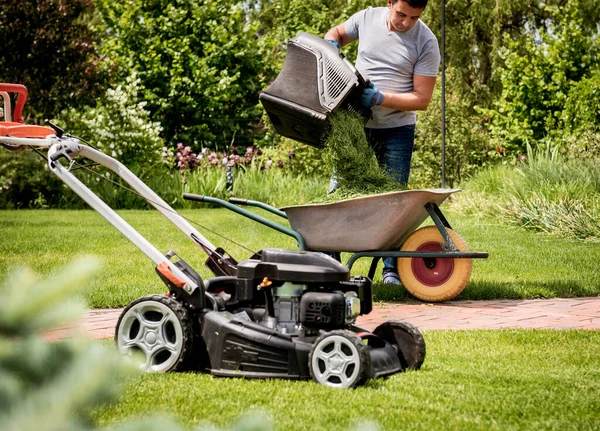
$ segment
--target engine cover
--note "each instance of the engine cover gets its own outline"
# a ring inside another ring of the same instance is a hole
[[[300,305],[300,322],[308,327],[329,328],[339,328],[345,326],[345,316],[346,300],[344,295],[339,292],[307,292],[302,297]]]

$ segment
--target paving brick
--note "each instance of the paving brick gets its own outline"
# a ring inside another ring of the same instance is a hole
[[[380,302],[375,303],[371,314],[357,318],[357,325],[367,330],[373,330],[380,324],[388,320],[407,320],[422,330],[506,329],[519,328],[540,328],[600,330],[600,297],[598,298],[571,298],[523,300],[475,301],[453,301],[442,304],[419,303],[415,301],[400,304]],[[45,339],[58,340],[72,337],[75,332],[87,332],[91,337],[100,339],[113,337],[116,323],[123,309],[95,309],[88,312],[81,322],[60,328],[45,334]]]

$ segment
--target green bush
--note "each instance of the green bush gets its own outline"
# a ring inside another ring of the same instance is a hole
[[[580,0],[568,2],[560,7],[545,5],[549,14],[548,29],[541,28],[538,32],[523,32],[519,37],[511,38],[506,36],[500,53],[505,65],[499,72],[502,85],[502,92],[495,102],[495,108],[486,112],[492,119],[491,132],[494,145],[503,148],[503,152],[514,157],[525,153],[527,144],[533,144],[549,139],[556,144],[562,143],[565,132],[572,128],[597,129],[599,95],[594,95],[593,87],[597,81],[597,71],[600,67],[600,44],[597,37],[590,37],[583,24],[586,18]]]
[[[127,166],[138,166],[146,168],[162,161],[161,155],[165,143],[160,136],[162,128],[159,123],[151,121],[149,113],[146,108],[146,102],[141,100],[140,87],[140,80],[135,74],[126,79],[124,83],[113,89],[108,89],[103,97],[98,100],[95,107],[88,107],[82,110],[76,109],[70,109],[62,113],[60,122],[70,134],[83,138],[101,151],[113,157]]]
[[[235,1],[189,1],[133,0],[125,2],[99,0],[95,2],[102,18],[97,27],[103,38],[102,53],[119,64],[119,71],[124,77],[138,70],[142,93],[152,120],[160,122],[163,128],[163,137],[170,147],[181,141],[197,149],[201,145],[225,145],[231,142],[234,136],[239,140],[245,138],[245,143],[250,143],[261,115],[258,105],[258,93],[264,86],[264,66],[256,33],[258,22],[247,19],[247,6]]]

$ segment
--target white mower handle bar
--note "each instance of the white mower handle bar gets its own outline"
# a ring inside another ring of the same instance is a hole
[[[131,186],[136,192],[166,217],[205,251],[215,252],[216,247],[193,227],[161,198],[120,162],[105,154],[86,145],[82,145],[78,139],[71,137],[65,137],[59,138],[54,135],[50,135],[45,139],[37,139],[0,137],[0,143],[16,147],[24,145],[35,147],[48,147],[48,164],[53,173],[145,254],[157,265],[166,262],[169,268],[174,275],[186,282],[186,290],[190,293],[198,287],[196,282],[187,276],[164,255],[151,244],[76,177],[66,168],[58,161],[63,157],[69,160],[78,156],[87,158],[109,169],[115,173]]]

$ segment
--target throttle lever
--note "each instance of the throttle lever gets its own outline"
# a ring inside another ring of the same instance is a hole
[[[45,124],[49,126],[54,130],[57,137],[61,139],[64,134],[64,130],[51,122],[47,119],[45,120]]]

